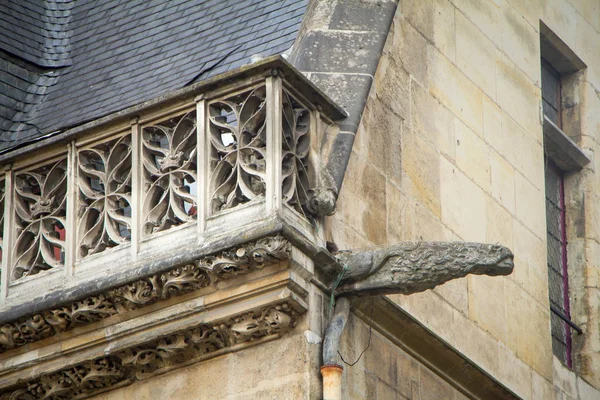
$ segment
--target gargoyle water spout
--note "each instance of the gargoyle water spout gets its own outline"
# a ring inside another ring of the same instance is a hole
[[[410,294],[427,290],[451,280],[471,274],[496,276],[510,274],[513,269],[513,254],[509,249],[501,245],[463,242],[406,242],[396,245],[363,251],[345,251],[337,254],[338,261],[348,268],[341,285],[336,291],[336,295],[348,294],[367,295],[396,294]]]
[[[341,372],[343,368],[336,363],[340,339],[350,312],[350,303],[346,296],[355,295],[362,296],[392,294],[410,294],[431,289],[448,281],[471,274],[486,275],[509,275],[513,270],[513,253],[507,248],[501,245],[463,242],[405,242],[400,244],[372,249],[343,251],[336,254],[338,262],[345,266],[346,271],[341,281],[341,285],[335,290],[335,296],[339,297],[331,320],[327,328],[323,344],[323,364],[322,368],[324,400],[341,400]]]

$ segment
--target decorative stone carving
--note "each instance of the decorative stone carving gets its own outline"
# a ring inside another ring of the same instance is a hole
[[[131,139],[129,135],[78,152],[78,161],[79,212],[78,219],[78,256],[83,257],[100,252],[107,248],[126,243],[130,240],[131,232]]]
[[[433,288],[450,280],[471,274],[490,275],[509,275],[513,269],[513,254],[509,249],[501,245],[461,242],[405,242],[396,245],[363,251],[345,251],[337,254],[338,261],[348,268],[341,285],[336,291],[337,295],[348,293],[363,295],[398,294],[411,294]]]
[[[163,122],[143,128],[143,140],[144,190],[145,196],[143,208],[143,219],[144,233],[148,234],[169,229],[174,226],[180,225],[196,219],[197,161],[197,146],[196,119],[195,112],[190,112],[182,116],[175,117]]]
[[[86,395],[91,394],[102,389],[110,387],[123,380],[124,375],[120,363],[115,359],[108,357],[105,357],[91,361],[88,361],[71,368],[55,373],[44,375],[37,381],[29,384],[27,387],[27,393],[31,395],[35,399],[67,399],[87,397]]]
[[[16,238],[13,250],[12,278],[17,279],[36,274],[43,270],[64,266],[64,233],[66,222],[66,191],[67,187],[66,170],[66,159],[61,159],[50,164],[28,171],[17,172],[15,176],[15,197],[14,201],[15,209]]]
[[[200,261],[200,266],[219,278],[223,279],[250,272],[255,269],[261,269],[265,266],[270,264],[289,259],[291,255],[291,244],[281,236],[277,236],[264,238],[235,249],[227,250],[215,256],[208,257]]]
[[[225,279],[250,272],[287,259],[291,258],[291,244],[281,236],[277,236],[260,239],[200,260],[195,264],[187,264],[176,267],[168,271],[150,276],[110,290],[105,293],[89,297],[66,306],[45,311],[27,318],[0,326],[0,352],[34,342],[73,328],[95,322],[119,313],[130,311],[156,302],[204,288],[219,279]]]
[[[135,309],[153,303],[158,300],[165,299],[187,293],[210,285],[211,280],[207,273],[194,264],[188,264],[174,268],[167,272],[161,274],[157,274],[145,279],[142,279],[109,291],[107,296],[115,306],[119,310],[123,311]]]
[[[305,215],[310,188],[309,179],[309,169],[308,157],[310,149],[310,122],[311,116],[309,110],[293,97],[285,88],[282,97],[282,152],[282,194],[283,202],[288,204],[300,214]]]
[[[295,315],[288,304],[284,303],[276,306],[268,307],[256,312],[250,312],[223,322],[207,325],[203,325],[196,328],[175,334],[154,341],[116,354],[121,360],[124,367],[128,368],[137,379],[142,379],[161,370],[197,358],[206,358],[212,353],[243,343],[278,334],[282,334],[290,330],[296,324]]]
[[[123,368],[118,359],[111,357],[103,357],[98,359],[85,362],[73,367],[54,373],[43,375],[39,378],[26,384],[25,387],[10,391],[0,395],[0,400],[68,399],[83,398],[87,397],[106,388],[108,388],[124,380]]]
[[[211,171],[209,191],[210,207],[210,213],[213,214],[265,196],[266,152],[266,90],[263,85],[250,91],[225,98],[211,101],[208,106],[209,130],[211,146],[210,167]]]
[[[288,332],[295,326],[298,313],[292,309],[288,303],[284,302],[245,313],[229,319],[201,325],[191,329],[173,334],[93,360],[85,362],[58,372],[47,374],[0,394],[0,400],[67,399],[88,397],[117,384],[122,384],[138,379],[142,379],[189,362],[204,360],[234,350],[234,346],[263,339],[275,338]]]

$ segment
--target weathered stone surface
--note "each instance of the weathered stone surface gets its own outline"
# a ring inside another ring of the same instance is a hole
[[[539,45],[540,46],[539,34],[510,4],[506,4],[503,8],[502,39],[502,51],[518,66],[520,70],[524,71],[527,75],[534,83],[539,84],[540,78]],[[526,8],[536,8],[533,3]]]
[[[241,352],[229,354],[185,367],[150,379],[136,382],[132,385],[93,397],[96,400],[116,400],[126,398],[139,398],[154,400],[171,398],[178,399],[195,399],[208,400],[212,399],[277,398],[305,398],[308,394],[304,365],[309,359],[306,341],[301,334],[295,333],[279,340],[246,349]],[[268,373],[253,372],[257,366],[268,367]],[[290,362],[289,353],[294,353],[294,359],[299,362]]]
[[[540,90],[528,76],[512,61],[504,55],[500,55],[497,60],[496,70],[498,82],[502,83],[498,85],[497,102],[500,107],[524,128],[524,130],[536,138],[540,138],[541,134],[540,113],[539,108]]]
[[[389,107],[391,111],[400,116],[406,121],[410,118],[410,77],[408,72],[404,70],[402,61],[388,55],[384,53],[381,57],[376,72],[373,89],[381,102]]]
[[[458,312],[468,316],[469,310],[469,299],[468,280],[466,276],[462,278],[454,279],[434,288],[433,291],[439,295],[454,306]]]
[[[511,281],[507,280],[505,284],[506,301],[507,341],[508,347],[514,351],[519,358],[545,378],[550,379],[552,375],[552,359],[551,340],[548,331],[550,323],[549,307],[542,306],[526,293],[521,288]]]
[[[306,49],[303,53],[298,55],[295,66],[305,72],[335,72],[373,74],[376,66],[373,61],[377,59],[387,35],[374,32],[319,31],[308,32],[304,38]]]
[[[519,220],[537,236],[541,238],[545,236],[546,225],[545,220],[545,208],[538,205],[544,204],[545,198],[544,192],[534,186],[526,177],[518,172],[515,176],[516,215]]]
[[[243,344],[256,343],[276,338],[290,331],[297,325],[298,313],[286,302],[280,302],[210,323],[204,322],[193,328],[156,338],[119,351],[111,350],[105,351],[105,356],[40,375],[33,379],[19,380],[16,387],[1,389],[0,396],[4,398],[46,399],[58,396],[69,398],[86,398],[116,386],[126,385],[135,380],[145,379],[183,365],[213,357],[239,349]]]
[[[452,229],[462,240],[473,241],[483,240],[486,236],[486,194],[472,180],[452,164],[445,159],[441,159],[440,178],[441,185],[440,192],[440,197],[445,200],[441,204],[441,219],[444,224]],[[477,221],[476,225],[472,221]],[[464,195],[469,192],[468,196]]]
[[[475,322],[484,329],[506,344],[506,312],[504,300],[505,296],[504,284],[503,280],[472,276],[468,277],[469,309],[469,318]],[[494,314],[489,313],[490,309],[497,310]]]
[[[532,399],[531,394],[531,368],[515,355],[512,349],[507,347],[500,343],[498,345],[499,367],[498,376],[506,385],[510,389],[519,396],[524,399]]]
[[[440,207],[440,192],[441,188],[439,163],[440,157],[436,151],[434,146],[422,139],[418,133],[407,129],[403,131],[402,145],[405,150],[402,162],[403,171],[407,179],[403,183],[408,193],[428,208],[430,212],[439,217],[441,212]]]
[[[410,294],[430,289],[447,281],[465,276],[469,274],[502,275],[511,274],[513,267],[513,253],[501,245],[489,245],[478,243],[444,242],[406,242],[373,250],[340,252],[336,256],[339,261],[348,268],[341,285],[336,292],[342,294],[374,295],[379,294]]]
[[[491,188],[490,169],[490,159],[489,148],[484,141],[463,123],[459,120],[455,118],[455,144],[456,164],[459,169],[468,176],[479,186],[485,191],[489,193]]]
[[[486,36],[498,47],[501,47],[502,33],[502,25],[500,16],[502,11],[502,2],[498,1],[461,0],[453,0],[453,3],[457,9],[458,12],[462,13]]]
[[[447,107],[459,118],[475,132],[482,132],[482,122],[483,92],[464,74],[449,60],[438,52],[436,49],[430,46],[428,52],[429,74],[429,92]]]
[[[454,62],[456,48],[455,37],[454,7],[450,1],[444,0],[425,0],[421,1],[412,1],[402,4],[405,17],[412,25],[418,31],[431,42],[447,57]]]
[[[515,195],[515,172],[513,166],[509,163],[499,154],[491,149],[490,156],[491,188],[493,198],[495,199],[512,214],[514,214],[516,210]]]
[[[532,378],[531,399],[553,399],[553,387],[552,382],[542,377],[534,371],[531,372]]]
[[[415,213],[414,204],[406,194],[402,192],[389,180],[386,186],[387,204],[389,208],[388,219],[388,243],[396,243],[413,239]]]
[[[342,122],[341,129],[355,132],[358,126],[363,110],[363,102],[367,95],[371,86],[373,78],[367,75],[335,73],[322,74],[318,73],[310,73],[310,80],[317,85],[340,106],[348,112],[349,117]]]
[[[363,123],[368,129],[361,128],[357,134],[357,141],[355,149],[366,156],[376,169],[382,171],[386,171],[390,179],[396,184],[400,184],[402,177],[402,165],[403,161],[402,146],[403,132],[406,128],[406,124],[401,116],[395,113],[389,107],[374,107],[369,103],[367,103],[363,119]]]
[[[454,117],[451,112],[429,93],[427,89],[417,84],[413,83],[411,86],[411,101],[410,105],[411,115],[411,122],[412,131],[425,141],[433,145],[433,148],[437,149],[451,159],[455,159],[455,128]]]
[[[492,99],[496,99],[496,76],[495,72],[496,64],[496,48],[493,42],[489,39],[467,18],[458,12],[455,17],[456,19],[456,64],[466,75]],[[482,2],[488,4],[490,2]]]
[[[499,152],[502,152],[502,111],[497,104],[487,97],[483,97],[483,137],[488,144]]]
[[[427,40],[405,19],[399,14],[397,14],[392,25],[388,39],[389,44],[384,49],[384,54],[388,54],[399,61],[405,70],[421,85],[427,85],[428,81],[427,44]]]
[[[344,368],[343,380],[349,384],[343,386],[343,398],[356,400],[369,399],[397,399],[420,398],[422,392],[426,398],[437,399],[462,400],[460,393],[448,383],[399,348],[375,330],[370,331],[367,325],[351,313],[347,328],[347,334],[344,335],[340,352],[346,360],[355,361],[363,349],[370,343],[369,347],[355,366]],[[443,394],[449,397],[434,397],[439,394]]]
[[[291,253],[291,244],[281,236],[264,239],[199,260],[195,263],[178,266],[168,271],[115,288],[98,295],[88,297],[76,302],[15,321],[7,321],[0,329],[0,351],[4,351],[52,336],[78,327],[96,322],[112,316],[150,305],[158,301],[181,295],[204,288],[221,280],[249,273],[263,268],[267,265],[290,259]]]
[[[357,156],[351,158],[349,165],[345,182],[340,195],[339,203],[340,210],[339,214],[344,217],[346,223],[362,234],[367,240],[373,243],[382,244],[387,243],[386,230],[380,228],[385,225],[386,213],[385,177],[372,164]]]
[[[366,31],[377,30],[387,35],[387,28],[394,13],[396,6],[396,2],[392,0],[360,1],[362,0],[345,0],[337,3],[328,28],[336,30]]]

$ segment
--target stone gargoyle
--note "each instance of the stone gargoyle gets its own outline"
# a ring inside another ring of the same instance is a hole
[[[431,289],[448,281],[471,274],[486,275],[509,275],[513,270],[513,254],[509,249],[501,245],[464,242],[405,242],[400,244],[362,251],[358,250],[342,251],[336,254],[338,261],[347,268],[340,285],[336,290],[336,296],[347,294],[358,295],[410,294]]]

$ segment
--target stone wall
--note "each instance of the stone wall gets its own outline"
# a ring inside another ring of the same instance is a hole
[[[247,349],[198,363],[149,379],[93,397],[96,400],[138,399],[143,400],[176,399],[194,399],[198,400],[221,399],[296,399],[309,398],[310,386],[310,373],[306,366],[310,364],[311,355],[308,344],[299,326],[293,335]],[[316,392],[311,398],[319,398],[318,387],[312,390]]]
[[[569,397],[591,398],[598,395],[583,379],[600,389],[599,317],[600,201],[598,164],[600,112],[600,3],[592,0],[401,0],[374,79],[356,140],[336,214],[328,220],[328,237],[341,249],[387,244],[405,240],[459,240],[503,243],[515,252],[515,272],[507,278],[472,276],[446,284],[432,291],[407,297],[395,296],[393,300],[523,398],[548,399],[565,392]],[[569,213],[569,257],[571,261],[573,320],[584,328],[584,335],[575,338],[574,370],[587,390],[568,389],[552,355],[547,281],[543,133],[540,116],[540,19],[588,65],[581,78],[580,93],[576,99],[581,113],[578,144],[594,160],[583,170],[566,178],[568,209],[578,211]],[[586,221],[575,226],[575,220]]]
[[[355,365],[344,365],[343,386],[342,397],[346,400],[381,399],[460,400],[468,399],[452,386],[380,334],[351,313],[341,345],[340,352],[346,361]],[[360,354],[364,349],[364,354],[359,358]]]

